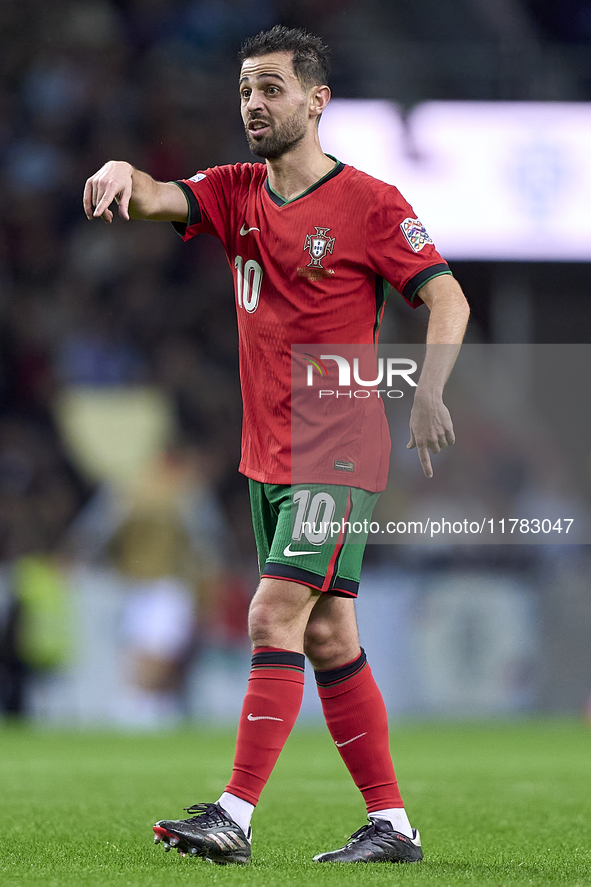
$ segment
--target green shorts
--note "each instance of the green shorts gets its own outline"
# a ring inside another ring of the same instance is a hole
[[[253,524],[261,574],[261,578],[279,578],[299,583],[329,594],[353,598],[357,596],[362,562],[371,518],[379,494],[348,486],[311,484],[287,485],[265,484],[249,479],[249,486]]]

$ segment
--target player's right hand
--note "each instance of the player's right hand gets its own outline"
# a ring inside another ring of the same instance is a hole
[[[108,161],[104,166],[86,181],[83,198],[84,211],[88,219],[101,217],[104,221],[110,224],[113,220],[113,213],[109,208],[114,199],[118,203],[119,215],[126,220],[129,220],[129,204],[132,193],[132,181],[133,167],[125,161]]]

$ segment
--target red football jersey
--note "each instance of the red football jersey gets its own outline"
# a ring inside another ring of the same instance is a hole
[[[306,477],[291,462],[291,349],[293,345],[376,345],[389,283],[414,307],[422,303],[416,293],[428,279],[450,271],[410,206],[396,188],[342,163],[297,198],[286,202],[270,188],[265,163],[212,167],[178,183],[188,199],[189,215],[186,226],[175,225],[186,241],[204,231],[221,239],[234,277],[238,321],[240,373],[243,401],[243,422],[241,472],[258,481],[281,484],[318,482],[344,484],[376,492],[386,488],[390,441],[382,400],[376,396],[357,406],[357,422],[337,424],[329,442],[320,429],[309,428],[303,436],[312,448],[319,443],[319,459],[304,459]]]

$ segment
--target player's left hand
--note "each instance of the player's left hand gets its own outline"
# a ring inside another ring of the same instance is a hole
[[[411,412],[410,423],[410,439],[407,445],[408,449],[417,448],[420,462],[425,476],[430,479],[433,475],[433,471],[429,451],[436,455],[442,448],[455,444],[453,425],[449,411],[441,398],[420,396],[417,391]]]

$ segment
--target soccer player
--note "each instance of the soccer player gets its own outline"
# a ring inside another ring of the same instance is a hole
[[[327,442],[309,477],[293,478],[290,439],[291,345],[300,344],[376,345],[388,281],[413,306],[428,305],[427,354],[413,402],[409,447],[416,447],[426,477],[432,476],[430,453],[454,443],[453,426],[441,395],[464,334],[469,311],[462,291],[411,208],[396,189],[326,155],[319,144],[318,121],[329,100],[327,49],[319,39],[301,30],[277,26],[246,41],[242,48],[239,90],[242,117],[250,150],[266,162],[209,168],[178,182],[160,183],[123,161],[110,161],[85,183],[84,206],[87,217],[113,221],[112,202],[116,200],[121,217],[171,221],[186,241],[203,231],[221,238],[234,276],[244,411],[241,470],[248,478],[261,579],[249,610],[249,632],[253,647],[252,669],[240,719],[232,777],[217,802],[190,806],[186,820],[160,820],[154,827],[156,843],[221,864],[249,862],[251,851],[250,818],[300,710],[306,655],[313,667],[327,727],[367,807],[369,823],[354,833],[344,847],[315,856],[317,862],[417,862],[423,858],[419,834],[408,822],[391,761],[385,705],[359,642],[354,609],[364,545],[344,532],[319,539],[313,532],[297,533],[293,513],[313,524],[319,514],[351,522],[370,518],[378,493],[385,488],[390,439],[380,432],[377,440],[350,439]]]

